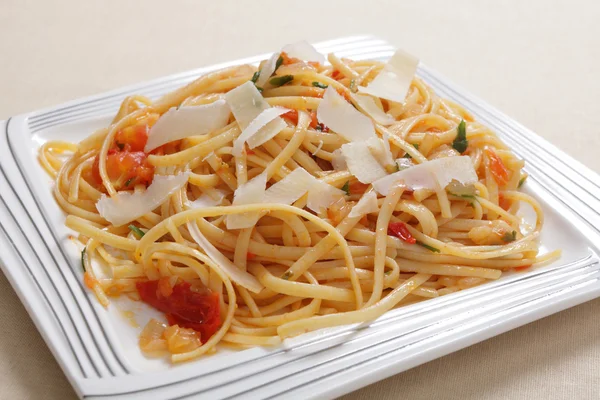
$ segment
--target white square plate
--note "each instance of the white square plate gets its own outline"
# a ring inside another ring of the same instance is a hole
[[[528,272],[507,274],[496,282],[391,311],[374,322],[318,331],[287,340],[278,348],[256,348],[234,353],[225,351],[186,364],[173,366],[162,360],[144,358],[137,345],[138,328],[133,328],[122,312],[133,310],[141,327],[151,312],[140,304],[119,300],[106,310],[83,288],[79,250],[68,240],[69,231],[64,226],[64,216],[51,195],[51,181],[37,162],[37,149],[48,139],[79,140],[110,121],[124,96],[137,93],[155,98],[208,72],[239,63],[257,63],[268,54],[180,74],[12,118],[0,124],[0,256],[2,268],[77,392],[82,398],[173,399],[196,397],[215,399],[235,397],[262,398],[317,398],[338,396],[410,368],[558,311],[600,296],[600,270],[598,253],[600,240],[600,179],[597,175],[538,136],[422,65],[417,73],[440,94],[462,104],[480,120],[495,130],[517,155],[527,160],[526,169],[530,176],[524,189],[542,202],[546,217],[542,238],[543,250],[563,248],[563,257],[557,262]],[[353,37],[317,44],[319,51],[356,59],[385,59],[393,53],[393,48],[381,40],[370,37]]]

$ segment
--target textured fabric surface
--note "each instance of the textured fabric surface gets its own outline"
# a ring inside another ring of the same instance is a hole
[[[358,34],[375,34],[416,55],[433,68],[484,99],[576,157],[595,171],[600,173],[600,139],[597,117],[600,106],[600,49],[600,3],[595,1],[498,1],[434,0],[419,2],[381,1],[262,1],[258,2],[129,0],[47,1],[0,0],[0,118],[172,73],[273,50],[286,43],[302,39],[317,41]],[[344,396],[344,400],[409,398],[414,399],[600,399],[600,299],[559,313]],[[75,399],[75,394],[4,276],[0,276],[0,399]]]

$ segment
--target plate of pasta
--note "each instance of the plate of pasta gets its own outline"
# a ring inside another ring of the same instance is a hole
[[[373,37],[352,37],[312,45],[304,41],[283,46],[272,53],[196,70],[9,119],[0,146],[0,199],[2,267],[81,398],[268,398],[334,397],[599,295],[598,237],[600,194],[597,175],[523,127],[446,80],[410,54]]]

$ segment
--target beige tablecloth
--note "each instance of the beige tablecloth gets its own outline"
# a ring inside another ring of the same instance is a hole
[[[483,98],[576,157],[595,171],[600,172],[598,113],[600,109],[600,3],[594,0],[568,1],[497,1],[435,0],[419,2],[347,0],[343,2],[311,1],[136,1],[130,0],[46,1],[0,0],[0,118],[199,66],[275,50],[283,44],[303,39],[316,41],[357,34],[376,34],[420,57],[426,63]],[[345,399],[553,399],[599,399],[600,391],[600,300],[596,300],[528,325],[347,395]],[[0,274],[0,399],[68,399],[76,396],[4,276]]]

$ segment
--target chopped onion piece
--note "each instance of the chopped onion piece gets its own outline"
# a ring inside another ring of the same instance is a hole
[[[377,200],[377,194],[373,191],[363,195],[357,204],[352,208],[348,216],[352,218],[355,217],[360,217],[367,214],[377,212],[379,208]]]
[[[267,180],[266,174],[264,172],[245,183],[241,185],[235,190],[232,205],[237,206],[260,203],[264,201],[266,184]],[[242,229],[251,227],[255,225],[259,218],[259,212],[251,212],[246,213],[227,215],[226,222],[227,229]]]
[[[448,184],[447,189],[449,193],[461,196],[473,196],[477,195],[477,191],[474,185],[466,185],[454,180]]]
[[[349,141],[363,141],[376,136],[373,123],[370,118],[366,116],[356,109],[341,96],[333,87],[329,86],[326,90],[323,98],[317,109],[317,114],[318,120],[330,129]]]
[[[119,192],[112,198],[103,194],[96,206],[101,216],[115,226],[120,226],[139,218],[159,207],[167,198],[182,187],[188,181],[188,173],[179,173],[181,174],[165,176],[156,175],[153,180],[152,184],[143,192]]]
[[[261,112],[242,132],[234,141],[232,154],[237,157],[241,156],[244,148],[244,143],[248,143],[250,148],[254,148],[261,145],[275,136],[284,128],[286,127],[286,123],[282,119],[277,117],[290,111],[289,109],[278,107],[268,108]]]
[[[367,87],[359,86],[358,91],[374,96],[397,102],[403,102],[406,97],[419,63],[418,59],[402,50],[398,49],[386,64],[379,74],[371,81]]]
[[[372,183],[375,190],[383,195],[387,195],[391,187],[398,182],[402,182],[407,188],[412,190],[425,189],[436,190],[439,188],[444,188],[454,180],[465,185],[472,184],[479,180],[471,159],[468,155],[458,157],[449,157],[428,161],[392,174],[378,180]]]
[[[304,169],[304,168],[298,167],[281,180],[270,187],[265,194],[265,203],[277,203],[290,205],[302,197],[314,184],[318,180]]]
[[[315,178],[315,182],[308,192],[307,205],[308,208],[315,212],[319,212],[323,208],[329,208],[334,203],[341,198],[344,198],[345,192]]]
[[[148,152],[164,144],[191,136],[200,135],[204,135],[221,128],[227,125],[231,111],[226,101],[221,99],[209,104],[197,106],[185,106],[177,108],[172,108],[162,115],[149,131],[148,136],[148,140],[143,151]]]
[[[371,152],[367,143],[365,142],[354,142],[342,145],[341,149],[350,172],[362,183],[370,183],[386,176],[388,174]]]
[[[276,52],[265,62],[260,70],[258,78],[255,85],[262,88],[267,83],[269,79],[275,71],[276,66],[280,53]]]
[[[325,57],[315,49],[312,45],[305,41],[301,41],[296,43],[286,45],[282,48],[282,52],[284,52],[290,57],[299,59],[305,61],[311,61],[318,62],[323,65],[325,61]]]
[[[342,149],[337,149],[332,153],[333,157],[331,163],[335,171],[347,170],[348,168],[346,161],[342,153]]]
[[[232,281],[255,293],[259,292],[263,289],[263,285],[252,275],[245,271],[239,268],[216,248],[202,233],[198,228],[196,223],[188,222],[187,225],[190,234],[194,240],[206,254],[210,258],[225,272]]]
[[[361,109],[378,123],[387,126],[392,124],[396,121],[391,115],[387,114],[377,106],[372,96],[361,94],[352,95],[352,97],[355,100],[359,107]]]

